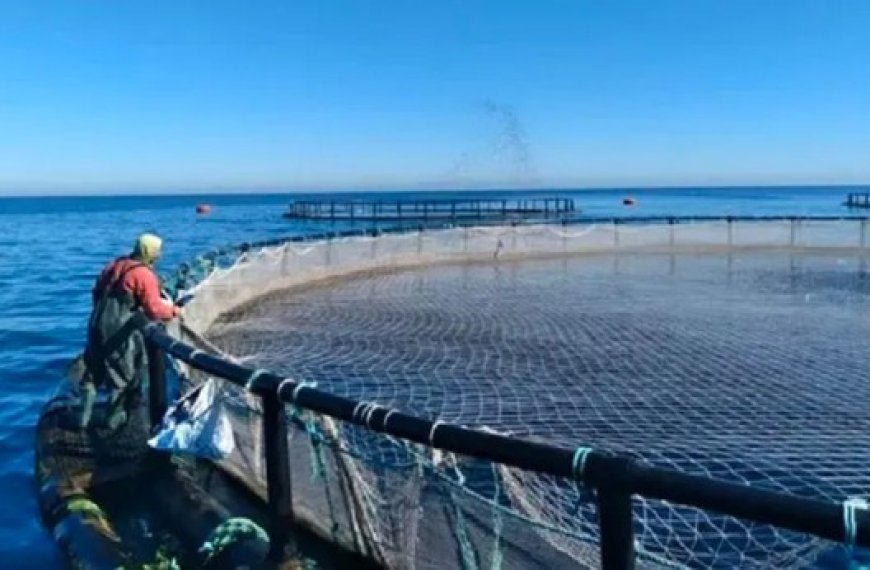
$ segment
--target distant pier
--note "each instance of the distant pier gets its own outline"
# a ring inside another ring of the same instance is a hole
[[[870,208],[870,192],[862,192],[860,193],[849,193],[844,204],[846,206],[852,208]]]
[[[283,216],[289,219],[299,219],[333,221],[465,220],[482,219],[543,218],[566,218],[576,214],[574,200],[569,198],[537,198],[535,199],[485,199],[389,201],[369,201],[301,200],[292,202]]]

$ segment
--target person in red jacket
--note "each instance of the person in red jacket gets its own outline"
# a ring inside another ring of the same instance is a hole
[[[160,244],[153,241],[157,237],[146,233],[137,240],[137,246],[132,255],[114,260],[105,267],[93,288],[92,297],[95,307],[103,297],[116,291],[110,290],[113,288],[132,298],[136,306],[140,308],[148,319],[168,321],[180,314],[180,308],[161,298],[159,280],[151,268],[159,258],[160,252],[159,245],[147,246],[148,243]]]
[[[87,371],[82,387],[83,401],[80,427],[86,428],[90,420],[91,410],[97,389],[107,389],[111,398],[106,424],[113,429],[126,422],[129,411],[141,403],[141,388],[146,381],[147,361],[144,340],[141,330],[150,321],[168,321],[180,314],[181,308],[161,298],[159,281],[152,268],[162,255],[162,240],[154,234],[143,234],[138,238],[131,255],[117,259],[107,265],[101,273],[92,290],[93,307],[88,325],[88,335],[84,358]]]

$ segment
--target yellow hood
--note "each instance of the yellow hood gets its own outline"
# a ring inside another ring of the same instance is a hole
[[[160,256],[162,252],[162,239],[154,234],[145,233],[139,236],[134,247],[133,256],[137,259],[148,265],[152,265]]]

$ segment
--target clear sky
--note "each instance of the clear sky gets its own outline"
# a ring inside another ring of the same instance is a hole
[[[376,188],[836,183],[870,183],[870,0],[738,0],[394,1],[78,1],[0,0],[0,192],[235,189]]]

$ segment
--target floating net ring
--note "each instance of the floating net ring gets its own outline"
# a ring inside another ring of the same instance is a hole
[[[308,386],[360,402],[357,415],[368,428],[317,417],[311,425],[331,426],[320,439],[294,423],[289,437],[296,519],[332,540],[398,569],[454,566],[598,568],[597,508],[589,490],[575,482],[456,456],[441,460],[424,446],[408,444],[376,431],[400,412],[439,423],[487,428],[520,438],[576,449],[574,470],[581,480],[587,448],[625,455],[658,467],[838,503],[870,493],[865,451],[870,442],[868,355],[863,342],[870,333],[870,283],[866,279],[866,240],[864,219],[674,219],[464,227],[288,242],[237,254],[244,261],[204,274],[185,322],[227,354],[247,357],[249,364],[296,380],[294,394]],[[699,510],[637,497],[633,502],[636,546],[641,566],[697,568],[806,567],[834,546],[818,538]],[[262,462],[252,450],[261,449],[259,415],[238,399],[232,409],[239,450],[226,463],[256,490],[263,486]],[[844,508],[844,525],[853,520],[853,507]],[[429,444],[437,446],[441,427],[435,427]],[[312,481],[311,457],[319,476]]]

